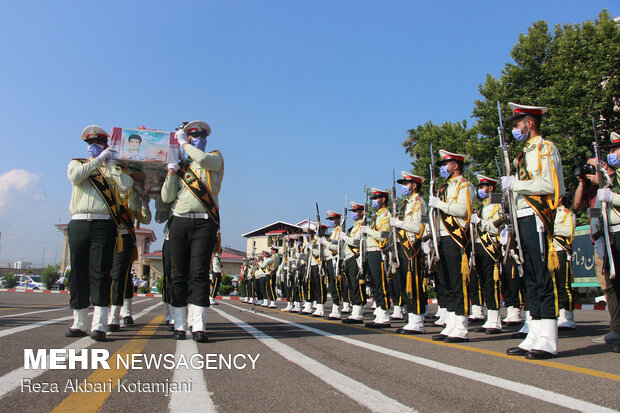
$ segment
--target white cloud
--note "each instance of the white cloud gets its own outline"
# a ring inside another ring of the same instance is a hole
[[[6,206],[12,200],[25,197],[32,200],[43,201],[45,198],[42,190],[39,185],[40,175],[21,169],[14,169],[0,175],[0,209]]]

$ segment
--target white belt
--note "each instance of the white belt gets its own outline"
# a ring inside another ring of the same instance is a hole
[[[524,208],[526,209],[517,210],[517,212],[516,213],[518,218],[522,218],[528,216],[534,215],[535,212],[534,212],[533,208]]]
[[[121,235],[127,235],[129,234],[129,230],[125,229],[122,229],[119,231]]]
[[[345,261],[355,256],[355,254],[353,253],[349,253],[345,255],[344,258]]]
[[[184,218],[199,219],[209,219],[209,217],[208,213],[179,213],[173,212],[173,216]]]
[[[446,230],[440,229],[439,233],[440,235],[440,237],[450,236],[450,233]]]
[[[83,213],[79,214],[73,214],[71,217],[72,220],[89,220],[87,221],[96,220],[108,220],[112,217],[108,214],[100,214],[86,213]]]
[[[367,252],[374,252],[381,251],[381,248],[377,247],[369,247],[368,249],[367,247]]]
[[[613,225],[610,227],[610,231],[614,233],[620,231],[620,224],[616,224],[618,225]]]

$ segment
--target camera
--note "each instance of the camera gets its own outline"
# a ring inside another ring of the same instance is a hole
[[[579,166],[581,165],[576,166],[573,168],[573,172],[574,176],[593,175],[597,173],[596,167],[590,164],[586,164],[584,165]]]

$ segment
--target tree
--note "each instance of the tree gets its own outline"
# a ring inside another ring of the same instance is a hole
[[[60,277],[59,265],[49,265],[41,272],[41,280],[45,285],[47,290],[51,290],[53,286]]]
[[[19,277],[15,274],[10,272],[4,274],[3,279],[5,283],[5,288],[9,288],[9,289],[13,288],[17,285],[19,281]]]
[[[224,273],[223,275],[222,273],[221,285],[220,283],[219,293],[223,296],[229,295],[234,289],[234,285],[233,287],[232,282],[233,277],[226,273]]]

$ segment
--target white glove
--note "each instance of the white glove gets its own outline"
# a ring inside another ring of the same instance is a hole
[[[179,165],[176,163],[168,163],[167,166],[168,169],[174,169],[175,172],[179,170]]]
[[[501,231],[500,236],[500,244],[505,246],[508,242],[508,234],[509,236],[508,228],[505,228]]]
[[[361,235],[363,235],[367,234],[368,228],[368,226],[361,226],[360,229]]]
[[[427,255],[429,255],[431,251],[431,242],[430,240],[428,241],[422,242],[422,248],[423,252]]]
[[[323,238],[319,238],[319,244],[323,245],[327,245],[328,244],[326,240]]]
[[[432,208],[436,208],[440,201],[440,200],[438,197],[434,196],[431,195],[429,198],[428,206]]]
[[[609,203],[612,199],[614,194],[611,190],[610,188],[604,188],[602,189],[598,189],[597,193],[597,197],[598,201],[603,202]]]
[[[98,159],[102,162],[106,162],[107,160],[112,158],[113,153],[117,150],[111,147],[109,147],[104,150],[101,153],[97,158]]]
[[[397,228],[401,228],[402,230],[403,221],[393,217],[390,217],[389,221],[390,225],[395,227]]]
[[[515,176],[502,176],[501,179],[501,186],[503,191],[511,190],[513,187],[515,180]]]
[[[177,140],[180,147],[182,147],[183,144],[187,143],[187,136],[185,132],[181,129],[180,129],[175,132],[175,137]]]
[[[474,213],[473,215],[472,213],[470,220],[473,225],[474,225],[478,224],[481,220],[480,219],[476,213]]]

